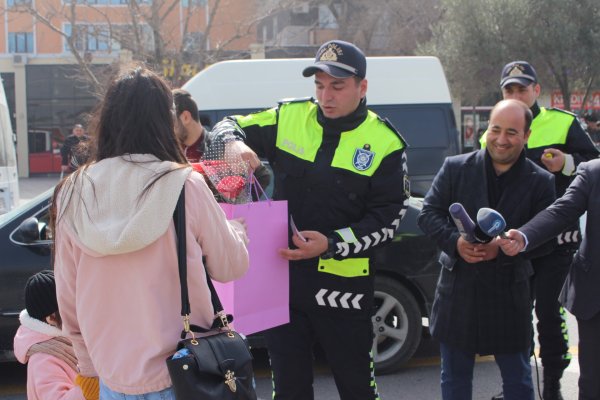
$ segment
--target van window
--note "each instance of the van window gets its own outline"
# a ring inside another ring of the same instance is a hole
[[[369,108],[380,116],[388,118],[393,125],[397,128],[402,135],[413,148],[445,148],[449,146],[450,140],[447,134],[425,135],[424,132],[438,132],[443,133],[449,131],[449,126],[447,118],[447,105],[428,105],[398,105],[370,106]]]
[[[458,153],[458,132],[455,126],[453,110],[450,104],[418,104],[414,105],[398,105],[370,106],[369,108],[382,117],[388,118],[409,144],[407,152],[408,162],[408,171],[411,181],[411,192],[413,196],[424,197],[445,157]]]

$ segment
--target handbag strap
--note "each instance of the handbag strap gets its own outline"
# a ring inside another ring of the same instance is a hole
[[[177,242],[177,248],[178,268],[181,291],[181,315],[184,320],[184,330],[181,335],[183,339],[190,331],[204,333],[216,328],[225,328],[229,329],[228,323],[232,321],[232,317],[224,313],[222,304],[215,289],[207,269],[205,268],[206,279],[211,295],[211,301],[215,313],[218,318],[215,319],[210,329],[206,329],[196,325],[189,325],[189,317],[191,311],[187,281],[187,263],[186,240],[186,231],[185,227],[186,223],[185,210],[185,187],[183,187],[179,196],[173,216]]]

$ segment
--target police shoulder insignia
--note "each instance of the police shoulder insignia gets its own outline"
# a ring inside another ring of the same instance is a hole
[[[569,111],[558,108],[552,107],[551,108],[547,108],[546,110],[554,112],[558,112],[570,115],[576,117],[576,114],[573,113]]]
[[[387,127],[399,137],[404,147],[408,147],[408,144],[404,138],[388,118],[383,118],[379,116],[378,115],[379,120],[384,123]]]
[[[370,144],[365,144],[362,149],[358,147],[355,151],[353,158],[353,167],[360,171],[364,171],[371,167],[374,159],[375,153],[370,150]]]
[[[285,98],[278,101],[278,102],[279,105],[292,103],[297,103],[310,101],[313,102],[315,101],[313,97],[304,97],[300,98]]]

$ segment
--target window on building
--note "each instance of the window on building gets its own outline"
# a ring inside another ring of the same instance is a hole
[[[334,15],[331,11],[328,6],[324,5],[319,5],[318,10],[318,27],[322,29],[338,29],[339,27],[336,19]]]
[[[144,50],[150,52],[154,51],[154,46],[155,44],[153,31],[149,25],[145,24],[139,24],[137,33],[132,29],[131,25],[112,25],[112,49],[114,50],[122,48],[131,50],[132,51],[139,51],[139,44],[141,44]],[[139,39],[141,43],[137,44]]]
[[[75,33],[71,24],[65,24],[64,29],[65,34],[70,37],[74,36],[75,40],[74,44],[76,49],[81,52],[108,52],[117,51],[121,49],[128,49],[134,51],[138,50],[139,45],[137,41],[140,40],[143,49],[150,52],[154,50],[153,30],[146,24],[138,24],[137,37],[129,24],[113,24],[109,29],[108,25],[100,24],[79,24],[75,25]],[[64,42],[64,50],[68,52],[70,49],[66,39]]]
[[[182,7],[190,7],[190,4],[192,7],[196,7],[205,6],[207,2],[206,0],[181,0]]]
[[[8,45],[9,53],[33,53],[34,44],[32,32],[10,32],[8,35]]]
[[[70,24],[66,24],[64,27],[64,31],[67,36],[75,38],[75,48],[79,51],[104,52],[111,50],[116,50],[115,46],[111,44],[111,38],[109,29],[106,25],[96,24],[79,24],[74,27]],[[69,44],[65,41],[65,50],[70,51]]]
[[[7,0],[7,2],[6,3],[8,8],[18,6],[31,6],[32,4],[32,0]]]

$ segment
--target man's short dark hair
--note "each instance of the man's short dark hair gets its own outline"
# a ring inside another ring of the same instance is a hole
[[[192,98],[190,93],[185,90],[181,89],[173,89],[173,100],[176,108],[176,112],[177,116],[180,116],[182,112],[187,111],[190,113],[195,122],[199,122],[199,115],[198,108],[196,102]]]

